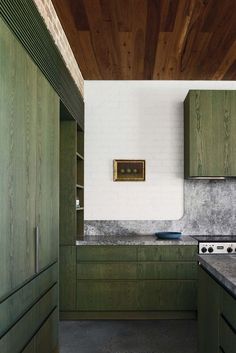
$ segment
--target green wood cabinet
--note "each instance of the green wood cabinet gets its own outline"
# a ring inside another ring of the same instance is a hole
[[[76,202],[76,187],[77,181],[76,175],[77,171],[76,164],[76,143],[77,125],[75,121],[61,121],[60,124],[60,245],[75,245],[76,239],[76,212],[75,208]]]
[[[59,272],[60,282],[60,311],[76,311],[77,282],[76,273],[76,245],[72,246],[60,246],[60,264],[59,268],[60,268]]]
[[[35,260],[34,256],[35,242],[34,234],[35,228],[36,179],[36,134],[37,106],[36,102],[37,92],[37,69],[18,42],[0,18],[0,105],[1,109],[0,114],[0,197],[2,205],[0,215],[0,266],[1,270],[0,279],[0,299],[35,273]]]
[[[236,91],[222,90],[193,90],[188,93],[184,103],[184,123],[185,145],[185,177],[189,178],[194,177],[219,177],[223,176],[228,177],[236,176],[236,147],[235,143],[236,125]]]
[[[102,246],[93,245],[89,246],[78,246],[77,249],[77,260],[80,262],[86,261],[87,262],[94,262],[107,261],[111,262],[128,261],[137,261],[137,247],[135,246],[112,246],[114,245],[108,246]]]
[[[58,347],[58,333],[56,329],[55,331],[56,323],[58,320],[58,311],[56,308],[50,315],[45,322],[40,328],[33,338],[30,341],[21,353],[57,353],[59,352]]]
[[[199,280],[198,303],[198,323],[199,345],[199,353],[216,353],[214,352],[223,353],[221,352],[231,353],[235,352],[236,342],[236,299],[227,291],[209,274],[201,267],[199,269]]]
[[[137,248],[137,253],[138,261],[159,261],[163,262],[168,261],[195,261],[196,259],[196,246],[189,245],[185,246],[173,245],[170,246],[166,245],[163,245],[159,246],[141,246]]]
[[[6,333],[9,328],[20,319],[23,314],[36,302],[46,293],[48,289],[57,283],[58,279],[58,266],[56,263],[45,271],[41,273],[35,278],[30,281],[13,294],[0,304],[0,318],[1,316],[0,325],[0,336]],[[57,305],[57,303],[54,304]]]
[[[16,353],[21,352],[27,344],[30,338],[34,336],[45,320],[51,312],[56,309],[57,297],[57,293],[58,289],[56,284],[28,311],[25,314],[0,340],[0,349],[1,353]],[[54,329],[57,330],[57,325]]]
[[[76,309],[78,313],[81,312],[113,312],[114,318],[121,312],[150,312],[169,311],[178,312],[182,311],[189,312],[195,312],[197,300],[197,263],[196,259],[197,247],[193,246],[112,246],[88,245],[88,246],[77,246],[77,263],[76,274],[69,270],[73,277],[76,276],[78,282],[73,287],[73,293],[76,293]],[[66,299],[66,294],[62,296]]]
[[[138,303],[138,285],[137,281],[116,280],[114,281],[88,280],[84,281],[78,280],[77,287],[77,310],[82,311],[131,311],[129,310],[137,311],[139,306]]]
[[[199,287],[198,294],[198,324],[199,346],[199,353],[219,353],[219,337],[218,332],[219,318],[220,298],[219,291],[219,287],[216,281],[209,276],[202,268],[199,268],[199,278],[198,283]]]
[[[36,138],[37,146],[37,166],[36,203],[36,224],[39,230],[39,271],[51,263],[58,259],[59,219],[59,98],[41,72],[38,72],[37,79],[37,123],[36,128],[37,134]]]
[[[1,109],[0,126],[0,195],[3,207],[0,216],[0,236],[1,240],[0,255],[1,278],[0,299],[29,278],[35,273],[35,229],[38,224],[40,233],[39,252],[39,270],[57,259],[57,255],[59,211],[59,130],[59,99],[50,85],[2,20],[0,20],[0,103]]]
[[[33,337],[53,310],[58,306],[58,266],[56,262],[58,258],[59,218],[59,98],[53,89],[22,46],[16,39],[4,22],[0,19],[0,161],[0,197],[2,205],[0,215],[0,338],[0,353],[17,353],[29,350],[35,345],[36,352],[46,352],[46,349],[40,351],[40,344],[30,342]],[[39,242],[35,241],[37,225],[39,230]],[[57,321],[53,321],[53,332],[57,330]],[[54,337],[44,335],[48,342]]]

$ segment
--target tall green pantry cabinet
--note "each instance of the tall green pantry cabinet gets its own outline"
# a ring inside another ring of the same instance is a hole
[[[31,352],[36,353],[53,353],[58,351],[58,243],[59,221],[59,97],[50,84],[2,19],[0,19],[0,169],[0,198],[1,202],[0,221],[0,353],[7,353]]]

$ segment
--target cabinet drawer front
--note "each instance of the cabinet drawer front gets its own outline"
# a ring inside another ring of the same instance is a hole
[[[139,281],[139,302],[141,310],[196,310],[197,304],[197,285],[196,281],[190,281],[160,280],[157,281],[153,280],[148,280],[144,281]]]
[[[0,353],[19,353],[26,345],[29,341],[34,335],[40,327],[49,314],[55,309],[57,304],[58,290],[57,285],[54,285],[25,315],[1,338],[0,343]]]
[[[236,332],[236,299],[231,296],[227,291],[222,288],[221,289],[220,295],[221,307],[221,312],[234,329]]]
[[[138,264],[138,278],[141,279],[174,279],[172,280],[179,279],[197,279],[197,263],[191,262],[156,262],[158,263],[150,262],[144,262]]]
[[[55,353],[59,351],[57,349],[58,345],[58,308],[56,308],[48,318],[37,333],[34,338],[36,349],[36,353]]]
[[[0,318],[1,316],[0,325],[0,336],[4,334],[8,330],[10,326],[14,324],[30,306],[42,296],[51,286],[57,282],[58,278],[58,266],[59,265],[55,264],[40,274],[31,281],[9,297],[5,301],[0,304]]]
[[[135,246],[78,246],[77,249],[77,262],[81,262],[85,261],[89,262],[106,261],[114,262],[123,261],[136,261],[137,259],[137,255],[136,257],[137,250]]]
[[[233,331],[223,318],[221,316],[220,321],[220,326],[219,330],[220,334],[220,346],[223,350],[224,352],[229,353],[233,353],[235,352],[236,342],[236,333],[234,332]]]
[[[129,263],[121,262],[119,263],[81,263],[77,264],[77,278],[80,279],[137,279],[137,263]]]
[[[55,353],[59,351],[57,349],[58,345],[58,309],[55,309],[36,334],[27,345],[21,353]]]
[[[187,245],[181,246],[174,246],[162,245],[160,246],[140,246],[138,249],[138,261],[196,261],[197,251],[197,246],[191,246]]]
[[[83,311],[117,311],[134,310],[138,310],[137,295],[137,281],[122,281],[118,280],[110,281],[99,281],[89,280],[83,281],[79,280],[77,284],[77,309]]]

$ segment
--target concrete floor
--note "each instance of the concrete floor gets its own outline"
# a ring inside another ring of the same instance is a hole
[[[62,321],[60,324],[60,353],[197,353],[197,323],[193,320],[157,320],[155,321]]]

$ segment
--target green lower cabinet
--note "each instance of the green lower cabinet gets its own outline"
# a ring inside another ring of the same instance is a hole
[[[219,326],[219,342],[221,351],[225,352],[226,353],[235,353],[236,347],[236,332],[222,316],[220,317]]]
[[[165,279],[169,280],[184,279],[197,279],[197,263],[193,262],[139,262],[138,265],[138,279]]]
[[[199,353],[234,353],[236,345],[236,299],[229,293],[210,275],[201,266],[199,269],[198,314],[198,323],[199,345]]]
[[[59,279],[60,277],[59,291],[60,311],[66,312],[76,311],[77,280],[76,277],[76,246],[60,246],[59,254],[60,258],[59,267]]]
[[[198,324],[199,346],[199,353],[217,353],[219,350],[219,339],[218,335],[219,317],[220,301],[219,290],[219,286],[216,281],[209,276],[202,268],[199,268],[199,278],[198,285],[199,283],[198,296]]]
[[[22,351],[27,346],[29,338],[33,337],[37,332],[44,322],[47,317],[57,308],[58,289],[57,285],[54,285],[35,305],[26,312],[24,316],[13,325],[9,330],[0,340],[0,353],[18,353]],[[54,330],[57,330],[57,325],[55,325]]]
[[[177,311],[181,310],[186,311],[196,311],[196,296],[197,290],[196,285],[196,281],[192,280],[138,280],[129,281],[127,280],[78,280],[77,285],[77,310],[86,311],[150,311],[161,311],[165,310],[170,311]]]
[[[138,287],[139,301],[139,305],[137,310],[151,311],[160,311],[164,310],[169,311],[194,311],[198,308],[196,308],[196,299],[197,288],[196,281],[192,280],[186,281],[188,280],[145,280],[143,281],[139,281]]]
[[[197,246],[79,246],[77,249],[77,261],[76,276],[77,280],[76,289],[76,310],[79,312],[148,312],[171,311],[176,312],[180,311],[195,312],[197,305],[197,264],[196,260]],[[69,265],[73,256],[70,256],[65,262],[65,270]],[[67,279],[72,272],[68,270]],[[65,286],[65,290],[69,286]]]
[[[137,247],[137,260],[140,261],[144,262],[149,261],[157,261],[161,262],[170,261],[175,261],[179,262],[186,261],[196,261],[197,251],[197,247],[193,245],[187,245],[183,246],[175,245],[162,245],[156,246],[150,245],[152,246],[141,246]]]
[[[78,281],[77,286],[77,309],[80,311],[130,311],[130,310],[134,311],[138,310],[138,290],[137,292],[138,285],[137,281],[128,281],[122,280],[109,281],[93,280],[87,280],[85,281]]]
[[[35,335],[23,350],[21,353],[58,353],[58,331],[56,328],[56,324],[58,320],[58,309],[55,309],[50,315]]]

